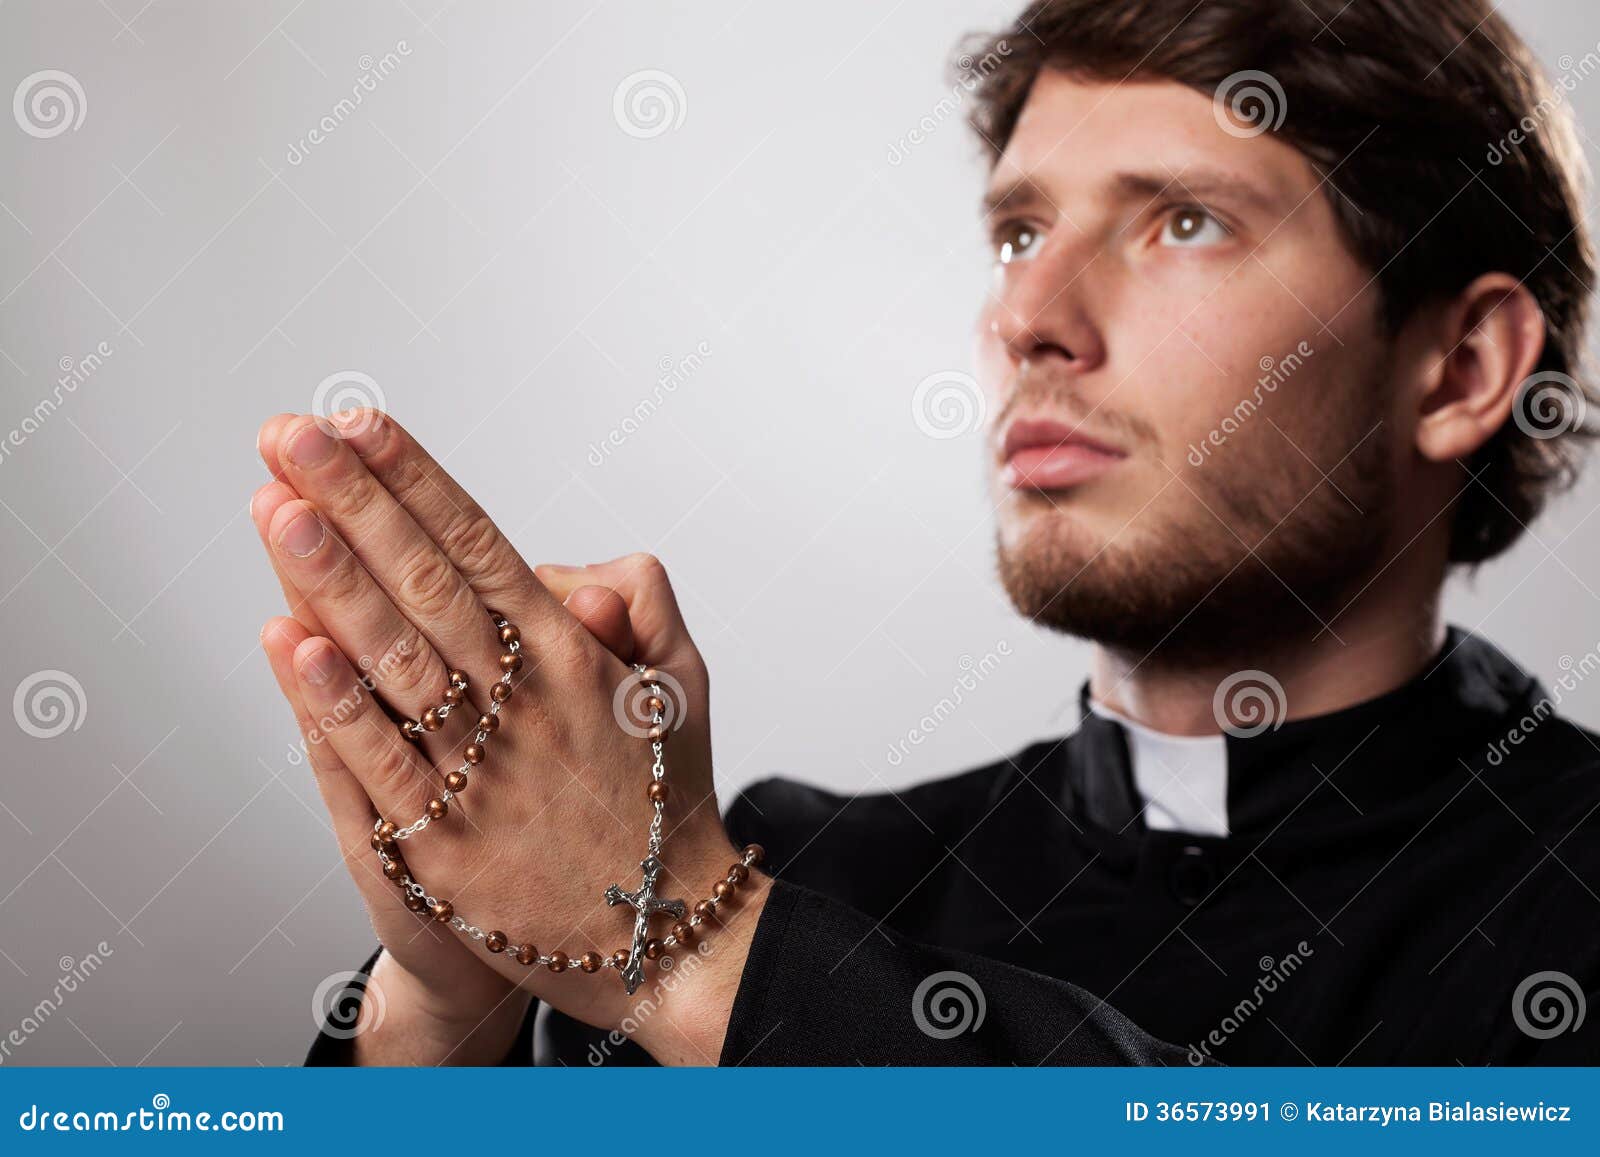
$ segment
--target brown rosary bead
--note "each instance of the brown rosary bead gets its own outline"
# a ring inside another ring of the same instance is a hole
[[[435,798],[428,801],[426,808],[427,815],[434,820],[444,819],[448,812],[448,805],[442,798]]]
[[[716,905],[706,900],[701,900],[695,904],[692,910],[693,914],[701,917],[702,921],[710,921],[716,919]]]
[[[509,646],[520,641],[520,633],[517,627],[507,624],[499,629],[499,638],[502,643]]]
[[[521,655],[515,652],[506,652],[499,657],[499,665],[503,671],[514,673],[522,668],[523,662]]]
[[[493,733],[499,728],[500,722],[497,714],[483,713],[479,718],[477,722],[477,730],[487,733]]]
[[[508,683],[500,682],[496,682],[491,689],[490,695],[495,702],[502,703],[509,699],[512,693],[512,688]]]
[[[445,778],[445,785],[452,793],[459,794],[466,788],[468,780],[466,774],[460,771],[451,771]]]
[[[560,973],[565,971],[569,964],[569,958],[564,952],[557,950],[550,954],[547,967],[552,973]]]
[[[423,729],[429,732],[437,731],[443,723],[436,708],[429,708],[421,718],[421,722]]]
[[[669,787],[664,781],[656,780],[649,785],[647,793],[648,799],[653,803],[666,803],[669,796]]]
[[[612,967],[620,971],[626,967],[630,957],[630,950],[625,948],[614,951],[610,958],[610,963]]]
[[[475,765],[481,763],[485,757],[485,751],[484,747],[475,743],[467,745],[463,753],[464,759],[469,763]]]
[[[453,905],[448,901],[438,901],[431,909],[434,919],[441,923],[448,923],[454,916]]]
[[[666,705],[664,700],[658,696],[652,695],[646,699],[645,704],[646,709],[652,713],[664,711]]]
[[[724,900],[734,892],[734,885],[730,884],[727,880],[720,880],[712,885],[711,892],[713,897],[720,901]]]
[[[726,878],[728,882],[735,885],[739,885],[745,882],[749,877],[749,869],[742,863],[736,863],[730,867]]]
[[[639,678],[642,683],[657,683],[660,679],[660,673],[658,669],[652,667],[648,667],[639,673]]]
[[[500,931],[492,931],[485,936],[485,947],[490,953],[499,954],[505,950],[508,942],[506,935]]]
[[[664,947],[660,939],[652,938],[646,941],[644,948],[644,953],[647,959],[654,960],[659,958],[664,953]]]
[[[405,898],[405,906],[410,910],[414,912],[421,912],[427,908],[426,901],[413,893],[408,892]]]
[[[469,686],[469,679],[466,673],[458,669],[451,669],[448,674],[449,685],[464,690]]]
[[[443,696],[445,702],[451,705],[456,705],[462,702],[465,693],[463,688],[452,684],[445,689]]]
[[[530,966],[537,963],[539,955],[536,948],[530,944],[524,944],[517,948],[515,957],[519,963]]]
[[[389,841],[384,840],[380,834],[375,831],[370,838],[370,843],[374,851],[382,851],[387,848]]]
[[[602,967],[603,960],[599,953],[594,951],[586,951],[580,956],[578,964],[585,973],[595,973]]]
[[[393,821],[385,821],[377,828],[377,834],[382,841],[386,843],[393,841],[398,831],[398,827]]]
[[[405,875],[405,865],[398,859],[392,858],[383,864],[382,869],[383,875],[391,881],[398,880],[400,876]]]
[[[764,861],[765,853],[764,848],[759,844],[753,843],[746,846],[743,850],[743,856],[746,861],[754,864],[759,865]]]
[[[672,934],[679,943],[687,944],[695,938],[695,929],[686,921],[679,921],[672,926],[671,930]]]
[[[404,739],[410,742],[415,742],[419,740],[420,736],[413,721],[405,720],[399,724],[399,729]]]

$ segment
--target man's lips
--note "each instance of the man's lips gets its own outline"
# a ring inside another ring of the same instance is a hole
[[[1044,491],[1063,489],[1082,483],[1108,470],[1126,457],[1121,451],[1087,436],[1070,425],[1051,419],[1017,419],[1008,427],[1002,445],[1001,484],[1008,488]]]

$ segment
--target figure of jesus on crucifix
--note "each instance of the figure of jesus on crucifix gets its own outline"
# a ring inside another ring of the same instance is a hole
[[[686,910],[684,902],[680,899],[668,900],[655,898],[655,884],[663,864],[652,854],[639,863],[643,873],[640,888],[634,892],[623,891],[619,884],[611,884],[604,894],[608,906],[627,904],[635,909],[634,930],[628,962],[621,973],[626,991],[630,996],[644,980],[643,964],[650,916],[658,912],[668,912],[676,919],[682,919]]]

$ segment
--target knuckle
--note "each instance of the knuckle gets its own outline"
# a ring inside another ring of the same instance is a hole
[[[373,746],[365,768],[366,788],[375,800],[393,801],[393,807],[409,817],[409,811],[420,810],[424,798],[425,776],[416,764],[410,747],[397,735],[391,740],[379,739]],[[410,822],[408,818],[399,822]]]
[[[436,691],[444,680],[437,659],[420,635],[414,631],[408,631],[391,646],[377,663],[374,672],[376,680],[386,690],[402,696],[419,696]]]
[[[325,572],[317,585],[316,592],[319,602],[344,606],[359,603],[367,592],[367,585],[370,580],[353,554],[341,544],[338,544]]]
[[[444,535],[443,545],[448,556],[456,560],[465,573],[481,574],[495,570],[503,561],[504,551],[508,548],[498,529],[485,512],[476,509],[450,525]]]
[[[374,462],[375,467],[383,471],[386,484],[401,504],[410,508],[416,500],[435,485],[420,455],[410,452],[406,438],[392,436],[389,445]]]
[[[342,526],[358,525],[371,508],[375,499],[379,497],[379,486],[370,474],[364,471],[354,472],[338,486],[331,487],[325,495],[320,496],[320,500],[336,522]]]
[[[646,584],[654,586],[667,581],[667,571],[663,562],[654,554],[647,552],[635,552],[625,557],[625,566],[631,571],[636,572]]]
[[[445,557],[429,544],[415,553],[404,565],[397,592],[403,605],[425,618],[432,619],[442,618],[452,607],[459,595],[463,585],[455,569]]]

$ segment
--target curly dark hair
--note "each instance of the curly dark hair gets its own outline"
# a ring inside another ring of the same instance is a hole
[[[1479,275],[1498,270],[1520,278],[1544,312],[1547,340],[1535,374],[1519,391],[1515,415],[1463,465],[1470,473],[1453,511],[1449,558],[1457,563],[1481,563],[1510,547],[1553,495],[1574,482],[1584,445],[1596,432],[1582,419],[1593,396],[1581,370],[1594,258],[1584,212],[1588,175],[1565,97],[1576,81],[1600,69],[1600,55],[1590,53],[1551,82],[1526,45],[1485,0],[1206,0],[1037,0],[1001,33],[971,39],[957,67],[975,102],[970,120],[993,160],[1003,152],[1038,72],[1049,67],[1105,81],[1166,79],[1217,97],[1244,72],[1265,73],[1283,94],[1271,128],[1315,165],[1350,248],[1377,277],[1387,327],[1393,333],[1421,305],[1451,297]]]

